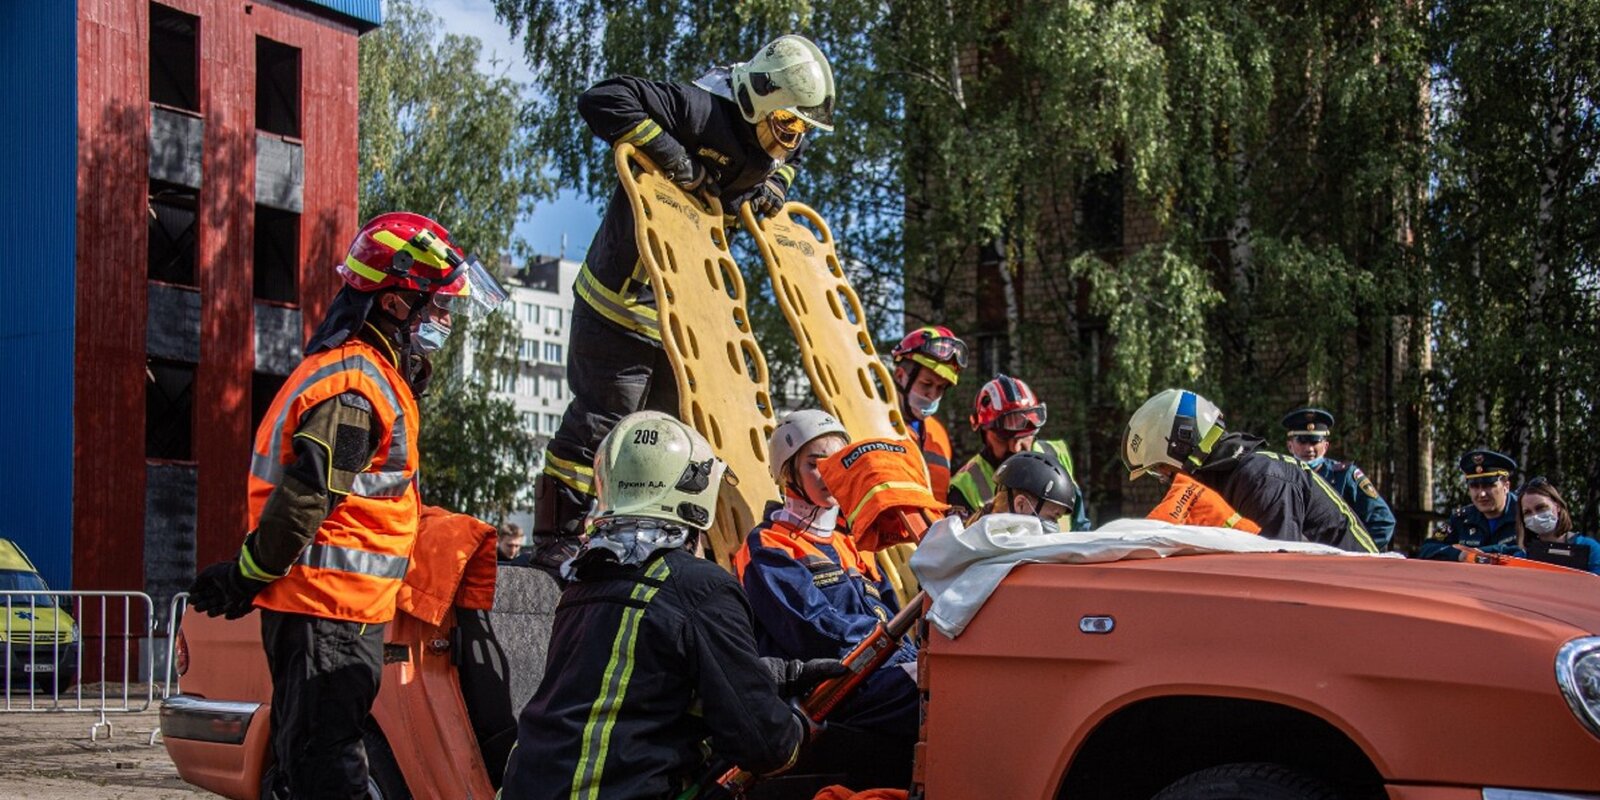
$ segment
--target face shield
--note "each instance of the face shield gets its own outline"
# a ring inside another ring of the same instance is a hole
[[[456,276],[444,287],[434,293],[432,299],[435,306],[448,313],[453,318],[481,319],[494,312],[507,299],[507,292],[474,255],[468,255],[464,259],[456,258]]]

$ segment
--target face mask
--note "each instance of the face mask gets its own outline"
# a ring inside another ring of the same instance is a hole
[[[1556,529],[1558,522],[1558,516],[1553,510],[1524,516],[1523,520],[1525,528],[1536,535],[1546,535],[1551,533]]]
[[[907,393],[907,400],[908,404],[913,411],[921,417],[925,417],[933,415],[937,410],[940,404],[942,398],[937,398],[929,399],[917,394],[911,393]]]
[[[1319,457],[1306,462],[1312,469],[1319,469],[1325,462],[1327,457]]]
[[[451,333],[451,327],[440,324],[432,320],[422,322],[411,338],[418,352],[428,354],[435,352],[442,348]]]

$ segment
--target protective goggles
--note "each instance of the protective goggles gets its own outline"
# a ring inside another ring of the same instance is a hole
[[[798,146],[807,130],[807,124],[802,118],[791,112],[783,110],[773,111],[768,117],[767,122],[770,131],[777,142],[786,149],[793,150]]]
[[[1011,433],[1024,433],[1036,431],[1045,425],[1047,418],[1046,406],[1042,404],[1035,407],[1006,412],[997,416],[990,428]]]
[[[955,363],[958,368],[963,369],[967,366],[967,350],[964,342],[958,339],[947,337],[936,337],[924,340],[911,350],[908,354],[922,354],[942,363]]]

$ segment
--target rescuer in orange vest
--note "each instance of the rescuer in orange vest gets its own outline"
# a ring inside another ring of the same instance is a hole
[[[432,373],[429,355],[443,345],[456,318],[490,312],[506,297],[503,289],[476,260],[461,253],[440,224],[417,214],[397,212],[378,215],[360,230],[338,270],[345,284],[306,348],[307,355],[281,388],[258,428],[250,465],[247,535],[237,557],[203,569],[190,589],[190,605],[203,613],[237,618],[261,607],[263,643],[273,684],[271,729],[281,785],[293,797],[366,797],[368,772],[361,730],[379,689],[384,625],[395,616],[396,599],[416,539],[421,505],[417,487],[419,414],[416,398]]]
[[[947,390],[956,385],[967,362],[967,347],[949,328],[942,326],[925,326],[907,334],[892,351],[895,366],[894,379],[899,391],[901,411],[921,450],[928,470],[931,490],[936,500],[945,501],[948,493],[952,470],[952,447],[948,431],[935,415]]]
[[[1145,516],[1149,519],[1158,520],[1175,524],[1230,528],[1259,535],[1260,526],[1236,511],[1219,493],[1208,488],[1185,473],[1165,464],[1153,465],[1151,472],[1170,487],[1160,503]]]

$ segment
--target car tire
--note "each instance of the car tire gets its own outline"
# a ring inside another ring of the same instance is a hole
[[[368,784],[368,800],[412,800],[412,795],[409,791],[392,750],[384,736],[370,718],[363,731],[363,745],[366,751],[369,771]],[[287,797],[287,788],[279,785],[278,766],[275,762],[267,767],[262,777],[260,795],[263,800],[280,800]]]
[[[367,755],[369,771],[369,794],[373,800],[413,800],[392,749],[376,724],[369,718],[363,734],[363,742]]]
[[[1240,763],[1214,767],[1192,773],[1168,786],[1155,796],[1152,800],[1341,800],[1339,793],[1321,781],[1281,765],[1266,763]]]

